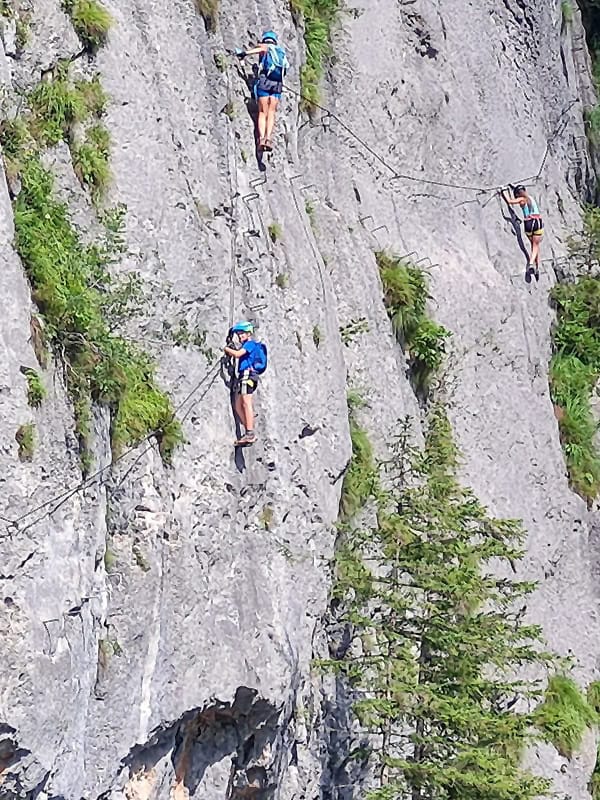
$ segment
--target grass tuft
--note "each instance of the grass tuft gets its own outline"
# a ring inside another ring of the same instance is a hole
[[[554,675],[549,680],[544,700],[534,713],[534,722],[546,740],[553,744],[560,754],[570,759],[574,752],[580,747],[586,729],[597,722],[599,716],[583,695],[576,683],[570,678],[564,675]]]
[[[300,71],[302,106],[306,111],[313,111],[321,99],[320,85],[326,62],[331,54],[330,38],[333,25],[341,8],[341,0],[291,0],[292,10],[296,16],[301,15],[304,21],[304,38],[306,50],[306,61]]]
[[[66,11],[70,17],[75,31],[88,51],[93,52],[106,42],[108,33],[113,24],[113,19],[104,6],[96,0],[65,0],[64,5]]]
[[[46,391],[38,372],[32,368],[22,367],[21,369],[27,381],[27,390],[28,402],[31,407],[39,408],[46,396]]]
[[[87,108],[84,96],[69,79],[67,67],[60,67],[57,71],[55,77],[51,80],[41,82],[28,96],[29,106],[33,116],[31,121],[30,130],[37,142],[43,146],[51,146],[66,138],[72,124],[83,121],[89,113]]]
[[[73,163],[75,172],[81,183],[89,188],[94,202],[98,202],[104,194],[110,181],[111,174],[109,165],[110,151],[110,135],[108,131],[103,125],[98,124],[93,126],[87,131],[84,143],[73,148]]]
[[[32,423],[27,423],[20,426],[15,434],[15,438],[18,444],[18,456],[21,461],[25,462],[32,461],[35,449],[35,425]]]
[[[446,340],[452,335],[446,328],[430,319],[426,313],[426,303],[429,298],[427,280],[424,272],[399,258],[383,251],[377,251],[376,258],[384,290],[384,302],[397,339],[403,350],[408,351],[410,359],[410,374],[413,385],[418,392],[426,394],[432,377],[441,365],[446,351]]]

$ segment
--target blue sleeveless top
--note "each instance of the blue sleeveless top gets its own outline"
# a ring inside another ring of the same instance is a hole
[[[531,204],[527,203],[521,207],[525,218],[533,216],[540,216],[539,208],[536,201],[533,198],[529,197]]]

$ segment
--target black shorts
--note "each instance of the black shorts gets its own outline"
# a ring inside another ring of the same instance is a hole
[[[526,235],[530,238],[534,236],[541,237],[543,234],[543,221],[541,217],[537,218],[527,219],[524,222],[524,228]]]
[[[234,386],[234,393],[238,395],[250,395],[255,392],[258,386],[258,377],[247,370],[238,376]]]

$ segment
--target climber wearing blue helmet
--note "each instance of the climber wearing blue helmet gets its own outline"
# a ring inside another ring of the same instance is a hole
[[[259,55],[259,65],[258,78],[254,88],[258,104],[258,150],[272,151],[273,147],[272,138],[276,112],[283,88],[283,80],[289,64],[284,49],[278,45],[278,38],[276,33],[272,31],[264,31],[260,44],[246,51],[237,51],[238,58],[243,58],[248,55]]]
[[[235,446],[244,446],[253,444],[256,440],[254,425],[253,395],[258,385],[259,376],[263,374],[267,365],[267,352],[265,344],[252,340],[254,326],[250,322],[242,321],[235,324],[229,331],[229,338],[237,337],[240,347],[235,347],[228,345],[224,348],[225,355],[237,360],[236,377],[231,387],[234,412],[240,424],[245,429],[245,433],[235,442]]]

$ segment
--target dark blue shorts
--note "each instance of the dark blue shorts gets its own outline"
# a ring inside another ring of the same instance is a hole
[[[282,81],[276,81],[268,79],[265,75],[260,75],[255,85],[255,93],[257,98],[266,97],[273,97],[277,99],[281,99],[283,88]]]

